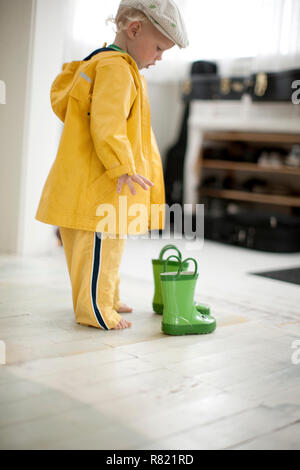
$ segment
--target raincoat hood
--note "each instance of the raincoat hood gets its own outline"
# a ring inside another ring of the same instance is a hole
[[[138,76],[143,79],[143,77],[139,73],[138,67],[135,61],[128,53],[109,48],[103,48],[95,51],[85,59],[80,61],[74,61],[64,64],[62,68],[62,72],[58,75],[53,84],[51,90],[51,102],[52,108],[56,115],[60,118],[62,122],[65,122],[65,118],[69,97],[74,88],[79,77],[83,77],[84,78],[93,85],[93,80],[95,77],[95,69],[98,63],[99,59],[119,58],[130,65]]]
[[[51,91],[51,102],[53,110],[59,117],[64,123],[65,117],[70,92],[75,82],[79,70],[83,63],[82,61],[72,61],[74,62],[64,64],[61,72],[56,79],[53,84]]]

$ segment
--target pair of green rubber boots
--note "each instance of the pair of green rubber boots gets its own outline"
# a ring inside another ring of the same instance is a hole
[[[216,328],[216,320],[210,315],[210,308],[206,305],[194,303],[194,293],[198,276],[198,266],[195,258],[188,258],[182,261],[182,257],[181,253],[175,245],[166,245],[161,251],[158,259],[153,259],[152,262],[155,288],[153,302],[153,310],[158,314],[163,315],[162,322],[162,330],[165,334],[174,335],[199,334],[205,334],[212,333]],[[178,255],[172,255],[163,260],[165,253],[170,250],[175,250]],[[194,272],[188,272],[187,269],[191,260],[194,265]],[[175,257],[175,261],[170,259]]]

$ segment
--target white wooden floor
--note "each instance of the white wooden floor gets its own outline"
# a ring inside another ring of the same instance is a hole
[[[186,257],[195,256],[199,262],[199,277],[196,300],[209,303],[219,325],[214,335],[173,337],[161,334],[161,317],[153,314],[151,306],[153,293],[151,258],[157,258],[160,248],[169,241],[155,240],[128,240],[121,267],[121,299],[134,307],[134,313],[125,316],[134,323],[129,330],[106,332],[77,325],[73,316],[70,285],[63,249],[59,246],[47,257],[20,258],[9,256],[0,256],[0,339],[6,343],[6,366],[0,366],[0,449],[300,449],[300,364],[294,364],[300,356],[294,347],[300,339],[300,286],[252,276],[249,272],[300,266],[300,254],[286,255],[264,254],[207,242],[202,252],[197,241],[187,248],[184,241],[175,241]]]

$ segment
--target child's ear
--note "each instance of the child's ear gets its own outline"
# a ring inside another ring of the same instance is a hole
[[[127,31],[128,32],[131,39],[135,38],[136,36],[140,34],[141,30],[142,30],[141,23],[140,21],[135,21],[129,24]]]

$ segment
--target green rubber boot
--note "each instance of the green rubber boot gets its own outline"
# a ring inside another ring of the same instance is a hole
[[[164,307],[163,304],[161,291],[160,274],[166,270],[166,261],[163,257],[165,253],[169,250],[175,250],[178,255],[177,261],[169,261],[168,268],[170,272],[177,272],[179,267],[181,263],[182,257],[181,253],[175,245],[169,244],[162,248],[158,259],[152,259],[152,263],[154,280],[154,295],[152,304],[154,312],[162,315]],[[187,267],[184,268],[187,269]]]
[[[158,259],[153,259],[152,262],[154,281],[154,295],[152,304],[154,312],[158,314],[162,315],[164,307],[163,302],[161,289],[161,285],[160,274],[166,271],[168,265],[168,272],[177,272],[182,260],[182,255],[178,248],[174,245],[170,244],[162,248]],[[208,305],[196,303],[198,304],[195,304],[198,311],[204,314],[210,314],[210,309]],[[169,256],[167,259],[163,259],[164,254],[170,250],[175,250],[179,256],[173,255]],[[188,267],[188,263],[183,265],[183,271],[186,271]],[[176,261],[170,262],[169,259],[172,258],[176,258]]]
[[[216,320],[210,315],[210,311],[208,307],[202,306],[204,311],[200,312],[194,301],[194,293],[198,277],[197,268],[198,268],[196,260],[190,257],[181,263],[177,273],[171,272],[165,272],[160,274],[162,295],[164,306],[162,324],[162,331],[167,334],[172,335],[201,334],[205,334],[212,333],[216,328]],[[183,272],[182,266],[188,261],[192,261],[195,266],[195,272]]]
[[[210,315],[210,308],[208,305],[204,304],[197,303],[195,302],[194,304],[197,310],[204,315]],[[175,255],[171,255],[165,260],[164,264],[164,268],[163,272],[169,272],[169,271],[168,267],[170,258],[176,258],[178,262],[178,267],[180,266],[181,260]],[[184,262],[183,263],[183,271],[186,271],[188,267],[188,262],[186,261]]]

